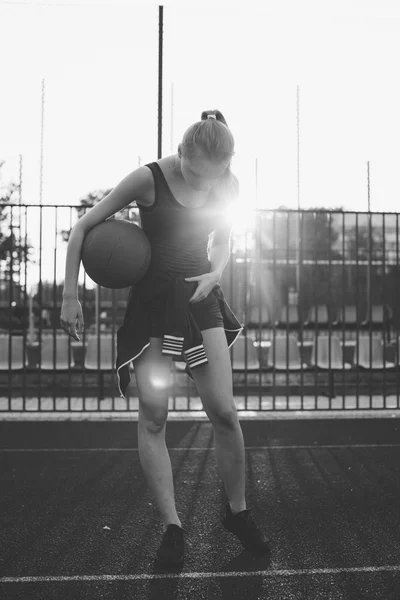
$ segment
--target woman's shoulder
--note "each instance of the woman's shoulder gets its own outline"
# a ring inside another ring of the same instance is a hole
[[[140,207],[144,207],[148,208],[154,203],[155,199],[155,187],[153,175],[151,170],[147,165],[139,167],[138,171],[141,170],[141,176],[145,184],[142,188],[141,194],[136,199],[136,204]]]
[[[155,181],[159,178],[160,172],[164,179],[169,182],[174,173],[173,172],[174,165],[173,156],[168,156],[146,164],[141,168],[145,169],[149,183],[149,187],[147,193],[138,199],[137,203],[140,207],[147,208],[152,207],[156,200],[156,194]]]
[[[160,168],[164,175],[168,177],[169,178],[175,176],[176,165],[174,160],[174,156],[168,156],[157,160],[152,164],[155,164]]]

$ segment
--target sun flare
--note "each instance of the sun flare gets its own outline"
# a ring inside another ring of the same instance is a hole
[[[254,205],[240,198],[229,206],[227,218],[231,221],[233,235],[234,234],[244,235],[248,231],[254,228],[256,214]]]

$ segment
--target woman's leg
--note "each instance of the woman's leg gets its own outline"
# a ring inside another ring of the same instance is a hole
[[[162,340],[158,338],[150,338],[150,345],[134,363],[134,367],[139,395],[138,441],[140,462],[147,482],[154,497],[162,518],[164,531],[172,523],[182,526],[175,507],[173,477],[170,459],[165,440],[165,430],[168,411],[168,397],[167,388],[169,384],[171,365],[171,358],[162,355]]]
[[[245,492],[245,456],[243,436],[238,418],[233,396],[232,381],[232,368],[225,333],[223,327],[202,330],[203,343],[209,363],[191,371],[205,410],[213,426],[214,431],[216,455],[218,468],[223,482],[233,514],[246,509]]]

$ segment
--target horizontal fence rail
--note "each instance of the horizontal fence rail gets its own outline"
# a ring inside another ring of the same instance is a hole
[[[231,243],[231,258],[220,281],[225,297],[244,328],[243,334],[230,349],[235,397],[238,409],[248,411],[289,411],[399,408],[399,328],[400,320],[399,215],[395,213],[365,213],[333,211],[255,210],[252,222],[244,233],[233,232]],[[79,297],[83,309],[85,328],[80,342],[73,341],[59,327],[67,244],[71,229],[89,206],[13,204],[0,204],[0,411],[138,411],[138,402],[134,370],[127,400],[119,397],[115,367],[117,331],[123,320],[129,289],[112,290],[95,285],[81,268],[79,279]],[[204,409],[192,381],[184,371],[185,363],[173,361],[170,380],[165,382],[170,398],[170,410],[188,411]],[[114,216],[139,223],[139,216],[136,207],[130,207]]]

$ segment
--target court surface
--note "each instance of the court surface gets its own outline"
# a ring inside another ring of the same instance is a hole
[[[142,474],[137,447],[137,421],[0,421],[1,496],[0,599],[87,600],[89,599],[172,600],[227,599],[231,600],[342,599],[400,600],[400,453],[399,418],[378,418],[241,420],[246,447],[247,503],[255,519],[271,539],[271,557],[253,557],[221,524],[226,496],[216,466],[212,427],[208,421],[172,420],[167,424],[167,442],[173,467],[178,514],[188,532],[184,567],[179,571],[168,571],[154,566],[154,555],[162,534],[161,521]]]

